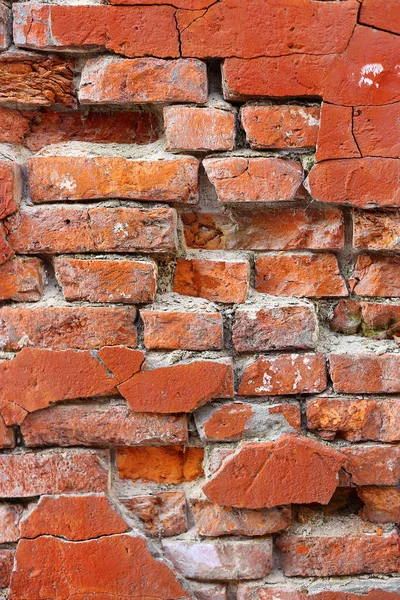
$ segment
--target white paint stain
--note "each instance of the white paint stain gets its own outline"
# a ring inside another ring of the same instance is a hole
[[[372,79],[384,71],[384,67],[379,63],[371,63],[363,66],[360,73],[361,76],[358,84],[360,87],[364,84],[370,86],[374,84],[374,79]],[[375,83],[375,87],[379,87],[379,83]]]
[[[70,176],[64,176],[61,180],[59,186],[60,184],[60,188],[69,192],[72,192],[76,190],[77,184],[76,186],[76,181]]]

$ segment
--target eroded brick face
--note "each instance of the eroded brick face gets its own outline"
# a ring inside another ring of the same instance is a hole
[[[400,6],[398,0],[147,0],[0,2],[0,600],[400,600]]]

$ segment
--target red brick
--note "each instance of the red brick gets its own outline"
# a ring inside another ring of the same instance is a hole
[[[400,18],[398,10],[398,5],[396,0],[363,0],[360,10],[359,18],[359,22],[376,28],[400,34]]]
[[[233,111],[211,107],[169,106],[164,109],[164,124],[168,150],[199,151],[233,150],[235,142],[235,115]]]
[[[3,418],[1,416],[0,421],[0,448],[14,448],[16,444],[15,434],[13,429],[11,427],[7,427],[5,423]],[[1,532],[0,535],[1,538]]]
[[[257,396],[311,393],[318,393],[324,391],[327,385],[325,359],[322,354],[282,354],[277,356],[261,357],[247,367],[243,373],[238,391],[238,395],[253,395]]]
[[[233,396],[233,373],[231,363],[219,362],[211,360],[195,360],[191,362],[145,370],[137,373],[130,379],[117,387],[119,391],[134,411],[143,412],[172,413],[190,412],[214,398],[224,398]]]
[[[303,178],[303,171],[301,165],[297,162],[274,157],[263,158],[259,157],[226,157],[222,158],[206,158],[202,163],[211,182],[215,187],[219,201],[224,203],[235,202],[268,202],[293,200],[303,196],[302,186]]]
[[[357,24],[345,51],[339,54],[322,55],[318,56],[307,53],[257,58],[249,61],[238,58],[229,58],[223,63],[224,97],[231,100],[262,97],[322,97],[325,101],[333,104],[353,106],[360,105],[384,105],[400,100],[400,83],[398,75],[397,58],[400,48],[400,39],[386,32],[374,30]],[[305,28],[309,34],[309,27]]]
[[[129,479],[133,481],[137,481],[175,484],[192,481],[197,479],[203,475],[203,469],[202,464],[204,456],[204,448],[178,446],[162,447],[148,446],[144,447],[118,448],[116,457],[117,463],[118,473],[121,479]]]
[[[20,521],[23,513],[24,507],[18,504],[12,504],[2,503],[0,506],[0,527],[1,525],[0,537],[1,543],[10,543],[17,542],[20,537]]]
[[[308,0],[298,0],[288,3],[273,4],[252,0],[244,3],[240,0],[222,0],[204,11],[185,28],[181,30],[182,52],[184,56],[217,57],[237,56],[244,58],[251,58],[268,55],[275,56],[301,52],[312,54],[331,54],[345,50],[357,19],[358,4],[353,0],[338,4],[316,4]],[[286,27],[289,22],[291,27]]]
[[[13,569],[14,562],[15,550],[13,549],[2,549],[0,552],[0,588],[8,588]]]
[[[36,412],[27,416],[21,425],[21,429],[25,444],[29,447],[56,446],[66,447],[71,446],[86,446],[90,447],[147,445],[152,444],[173,444],[186,443],[188,438],[186,415],[163,415],[131,412],[125,405],[109,405],[101,406],[88,404],[86,405],[60,405]]]
[[[186,511],[186,502],[184,492],[162,492],[154,495],[134,497],[126,499],[121,499],[122,504],[131,512],[133,516],[137,517],[143,522],[145,532],[148,537],[168,537],[178,535],[187,531],[188,527]]]
[[[0,410],[7,424],[21,423],[27,413],[42,409],[55,402],[94,396],[109,395],[115,392],[118,379],[111,374],[93,351],[80,351],[72,350],[60,351],[32,348],[24,348],[12,359],[0,362],[0,370],[2,385],[0,392]]]
[[[240,600],[307,600],[308,597],[306,592],[295,587],[287,586],[282,587],[278,585],[268,586],[255,586],[252,584],[239,584],[237,592],[237,599]]]
[[[357,492],[359,497],[364,504],[361,514],[363,518],[374,523],[400,523],[400,490],[396,488],[384,487],[368,486],[358,488]]]
[[[288,528],[291,522],[291,512],[290,508],[284,507],[258,510],[240,509],[234,509],[220,506],[204,500],[197,500],[195,499],[191,501],[191,505],[194,516],[196,528],[199,535],[210,537],[214,537],[226,535],[262,536],[284,530]]]
[[[18,166],[10,161],[0,160],[0,219],[3,219],[7,216],[18,210],[19,203],[21,198],[22,190],[22,184],[20,170]]]
[[[1,475],[0,490],[0,497],[15,498],[31,497],[46,494],[63,494],[97,492],[106,491],[108,486],[108,471],[106,463],[108,459],[108,454],[104,452],[92,452],[83,450],[65,453],[50,451],[10,455],[2,454],[0,458],[0,471]]]
[[[20,302],[26,301],[31,302],[40,300],[43,291],[44,277],[44,266],[41,260],[34,258],[24,258],[16,257],[0,266],[0,300],[12,300]]]
[[[348,106],[339,106],[323,102],[321,112],[321,120],[317,145],[316,160],[319,162],[324,160],[361,157],[360,151],[355,139],[353,129],[353,108]]]
[[[286,403],[269,405],[265,405],[236,402],[220,404],[207,406],[195,412],[195,420],[201,439],[216,441],[235,441],[244,438],[273,435],[278,428],[281,433],[285,431],[301,430],[301,413],[298,405]]]
[[[63,290],[64,298],[69,301],[82,300],[94,303],[117,302],[128,304],[150,302],[154,300],[156,289],[156,266],[154,262],[123,260],[87,260],[63,258],[57,258],[54,263],[56,276]]]
[[[315,347],[318,327],[316,316],[312,307],[302,305],[294,306],[256,307],[240,308],[236,310],[232,333],[234,346],[238,352],[264,351],[295,348],[308,349]]]
[[[384,338],[397,338],[399,334],[400,312],[400,306],[386,303],[361,302],[362,326],[364,335],[369,337]]]
[[[378,393],[400,393],[400,355],[390,353],[378,355],[370,353],[352,355],[348,354],[331,354],[329,358],[330,368],[330,372],[333,383],[334,391],[341,393],[365,393],[369,394]]]
[[[363,156],[374,156],[400,158],[400,145],[398,137],[400,131],[399,127],[400,107],[399,102],[392,105],[378,106],[362,106],[354,108],[353,124],[354,136]]]
[[[213,477],[203,488],[205,495],[218,504],[243,508],[257,509],[294,503],[299,504],[317,503],[328,504],[338,484],[337,474],[345,459],[342,454],[316,441],[300,436],[284,434],[275,442],[248,442],[241,445],[235,454],[228,457]]]
[[[129,57],[150,55],[163,58],[179,56],[179,42],[174,15],[176,10],[171,6],[137,6],[125,8],[102,5],[48,5],[28,3],[14,6],[14,39],[17,46],[41,50],[55,50],[59,51],[78,50],[82,52],[96,50],[109,50]]]
[[[123,59],[116,57],[101,57],[88,60],[83,69],[79,97],[81,104],[125,104],[149,102],[154,103],[188,102],[201,103],[206,102],[208,91],[207,84],[206,65],[200,61],[193,59],[170,61],[155,58]]]
[[[4,225],[0,221],[0,265],[2,265],[13,257],[13,251],[5,236],[6,232]]]
[[[36,600],[41,597],[56,600],[64,600],[66,592],[76,598],[87,596],[130,598],[157,598],[164,600],[171,598],[187,599],[190,595],[183,588],[167,565],[150,554],[144,539],[129,533],[103,537],[81,542],[73,542],[51,536],[41,536],[33,540],[20,540],[16,555],[16,567],[12,575],[10,599],[15,600],[23,596],[26,600]],[[44,556],[52,558],[43,562]]]
[[[8,351],[17,351],[24,347],[29,346],[48,348],[55,350],[66,350],[72,348],[84,350],[106,346],[126,345],[132,347],[136,347],[137,333],[134,323],[136,315],[136,308],[108,307],[73,307],[69,306],[55,307],[50,306],[30,308],[23,307],[19,308],[4,306],[0,310],[0,349]]]
[[[344,296],[348,295],[346,284],[340,272],[336,257],[332,254],[292,253],[281,253],[261,256],[256,259],[256,279],[255,286],[257,291],[274,295],[305,297]]]
[[[359,446],[345,447],[341,447],[341,451],[346,457],[346,461],[344,465],[345,472],[342,479],[342,483],[347,483],[358,486],[382,485],[387,486],[398,486],[400,483],[400,446],[370,445],[365,447]]]
[[[390,158],[366,157],[368,158],[360,158],[325,161],[314,166],[311,171],[308,180],[308,185],[312,196],[316,199],[323,202],[346,204],[363,208],[400,206],[400,194],[398,190],[397,183],[400,177],[400,161]]]
[[[257,149],[274,148],[280,149],[297,148],[314,148],[316,145],[319,126],[320,108],[316,106],[277,105],[273,106],[260,104],[248,104],[241,108],[241,123],[246,134],[246,138],[251,148]]]
[[[132,253],[137,251],[162,253],[175,251],[177,242],[175,210],[168,207],[162,208],[127,208],[123,207],[86,209],[82,208],[35,208],[19,212],[6,220],[6,226],[9,231],[9,241],[16,252],[39,254],[46,253],[52,254],[86,252],[125,252]]]
[[[37,504],[24,518],[21,522],[21,538],[33,539],[43,535],[48,535],[65,538],[72,541],[79,541],[97,537],[127,532],[129,528],[127,524],[115,510],[110,501],[104,494],[92,494],[84,496],[64,496],[59,497],[49,496],[42,496]]]
[[[338,209],[264,209],[259,207],[256,212],[236,208],[224,214],[214,213],[194,213],[186,212],[182,215],[186,243],[189,248],[215,250],[274,250],[307,249],[335,249],[342,248],[344,244],[343,214]]]
[[[21,144],[36,152],[47,145],[71,141],[79,141],[103,143],[130,143],[143,144],[155,141],[159,138],[159,120],[155,113],[138,109],[128,111],[76,112],[78,111],[57,112],[47,109],[40,111],[23,111],[2,107],[0,111],[0,142]]]
[[[337,332],[351,334],[359,333],[362,323],[362,311],[360,302],[352,300],[342,300],[335,306],[330,322],[330,326],[332,330]]]
[[[272,545],[271,540],[267,539],[257,543],[244,541],[208,542],[187,542],[183,540],[164,540],[162,544],[165,556],[169,559],[179,572],[185,577],[211,581],[220,580],[255,579],[262,578],[272,570]]]
[[[281,565],[286,576],[313,576],[320,577],[350,575],[374,573],[391,573],[400,571],[400,558],[398,550],[399,536],[394,532],[385,533],[381,535],[354,531],[350,527],[341,535],[322,535],[298,536],[284,533],[277,541],[278,546],[281,550]]]
[[[352,441],[376,441],[391,442],[400,441],[400,399],[391,400],[340,398],[321,397],[311,400],[307,404],[307,427],[324,437],[329,436],[329,438],[339,437]]]
[[[219,261],[210,259],[196,258],[185,259],[181,258],[177,260],[173,285],[173,291],[180,294],[188,296],[201,297],[212,301],[224,303],[239,303],[244,302],[247,296],[249,285],[249,262],[242,260],[223,260]]]
[[[194,591],[198,600],[228,600],[227,591],[227,587],[223,584],[218,584],[200,583],[191,581],[190,585],[192,590]]]
[[[74,62],[59,58],[42,56],[21,52],[7,52],[0,55],[0,104],[12,104],[18,107],[30,107],[60,105],[71,107],[76,106],[76,96],[73,77]]]
[[[385,585],[384,581],[368,584],[366,580],[361,586],[356,583],[355,588],[363,586],[360,594],[356,593],[350,593],[343,591],[326,591],[308,596],[311,600],[399,600],[399,593],[390,591],[385,591],[382,589]],[[380,587],[378,588],[370,589],[370,585],[375,585]],[[388,588],[395,589],[391,585],[389,580]]]
[[[0,8],[0,49],[4,50],[8,48],[11,42],[12,16],[11,11],[7,5],[1,3]]]
[[[353,244],[355,248],[374,250],[392,250],[396,251],[400,250],[400,211],[354,211],[353,216]]]
[[[173,350],[177,349],[196,350],[218,350],[223,348],[223,323],[221,313],[171,311],[141,310],[140,314],[144,324],[144,344],[147,349],[162,349]]]
[[[352,282],[354,282],[353,289],[354,293],[363,296],[400,297],[400,282],[398,276],[400,265],[400,258],[396,257],[362,255],[358,257],[353,276]]]
[[[173,0],[173,6],[184,9],[189,11],[193,11],[207,8],[213,4],[214,0]],[[128,5],[132,4],[137,5],[144,5],[155,4],[154,0],[110,0],[110,4],[119,5]],[[156,4],[159,5],[165,5],[163,4],[171,5],[171,0],[157,0]]]
[[[44,155],[36,155],[28,160],[29,178],[29,185],[32,199],[35,203],[70,200],[87,200],[113,198],[133,200],[196,203],[198,198],[197,189],[198,160],[192,157],[183,157],[160,160],[156,159],[128,159],[116,156],[70,156],[61,154],[52,156]]]

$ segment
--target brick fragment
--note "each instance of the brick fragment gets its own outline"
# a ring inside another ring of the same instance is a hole
[[[18,454],[1,454],[0,459],[0,471],[1,475],[0,492],[0,497],[7,498],[14,498],[32,497],[44,494],[62,494],[99,492],[106,491],[108,486],[108,469],[107,465],[108,453],[100,451],[96,452],[83,450],[61,453],[52,451]]]
[[[180,103],[184,102],[203,103],[207,101],[208,88],[207,83],[206,65],[201,61],[193,59],[181,59],[170,61],[155,58],[123,59],[116,57],[103,57],[88,60],[83,68],[79,95],[79,99],[82,104],[110,104],[119,105],[137,103]]]
[[[400,523],[400,490],[397,488],[370,486],[357,488],[357,494],[364,504],[361,514],[363,518],[374,523]]]
[[[308,349],[315,347],[318,326],[316,317],[312,307],[301,305],[296,306],[277,306],[269,308],[254,308],[250,307],[236,309],[235,319],[232,331],[234,346],[238,352],[264,351],[295,348]]]
[[[71,156],[59,154],[60,155],[36,155],[28,160],[29,184],[32,200],[36,203],[71,200],[87,200],[113,198],[148,201],[159,201],[183,203],[197,203],[197,188],[198,160],[192,157],[180,157],[168,159],[128,159],[116,156]]]
[[[85,252],[122,252],[133,253],[137,251],[163,253],[176,251],[177,242],[175,209],[168,208],[127,208],[123,207],[86,209],[80,208],[44,208],[36,207],[19,212],[6,219],[6,226],[9,231],[8,240],[16,252],[39,254],[43,253],[56,254]]]
[[[147,349],[165,349],[170,350],[181,349],[202,351],[203,350],[217,350],[223,348],[223,325],[221,313],[172,311],[141,310],[140,314],[144,324],[144,344]]]
[[[22,505],[16,504],[0,503],[0,524],[1,528],[0,533],[0,537],[1,543],[10,543],[17,542],[20,537],[20,522],[24,509]]]
[[[400,34],[400,17],[398,11],[398,6],[395,0],[364,0],[360,9],[359,22],[376,28]]]
[[[246,367],[243,373],[239,387],[238,394],[259,396],[272,395],[284,395],[308,393],[318,393],[323,391],[327,385],[325,359],[322,354],[282,354],[277,356],[261,357]]]
[[[288,507],[256,510],[242,509],[235,509],[223,507],[208,501],[195,499],[191,501],[191,505],[195,520],[196,528],[199,535],[210,537],[214,537],[226,535],[263,536],[285,530],[290,526],[291,520],[291,511]]]
[[[137,481],[175,484],[192,481],[197,479],[203,475],[203,469],[202,464],[205,450],[201,448],[180,446],[162,447],[148,446],[142,447],[121,448],[117,450],[117,463],[118,473],[121,479],[129,479],[133,481]]]
[[[316,146],[319,124],[320,108],[316,106],[277,105],[273,106],[260,104],[247,104],[240,109],[241,123],[246,134],[246,138],[251,148],[256,149],[276,148],[281,149],[312,148]]]
[[[360,302],[352,300],[342,300],[335,306],[332,317],[330,320],[330,326],[333,331],[343,333],[354,334],[359,331],[362,323],[362,311]]]
[[[12,258],[14,254],[12,249],[9,243],[6,239],[5,235],[6,231],[4,225],[0,222],[0,266]]]
[[[17,211],[21,197],[22,191],[22,183],[20,169],[17,164],[4,160],[0,160],[0,219],[3,219],[7,216]]]
[[[270,538],[257,543],[238,541],[216,542],[188,542],[177,540],[166,540],[162,542],[165,556],[171,561],[179,572],[185,577],[211,581],[220,580],[255,579],[262,578],[272,570],[272,544]]]
[[[358,257],[354,270],[352,282],[354,282],[353,289],[354,293],[363,296],[400,297],[400,285],[398,275],[400,264],[400,258],[396,257],[362,255]]]
[[[72,307],[68,306],[56,307],[34,307],[34,308],[3,306],[0,310],[0,349],[8,351],[16,351],[28,346],[65,350],[72,348],[81,350],[99,348],[103,346],[113,346],[122,345],[136,347],[137,335],[135,324],[136,309],[132,307],[128,308],[116,307]]]
[[[276,585],[270,586],[247,584],[238,584],[237,596],[238,600],[307,600],[308,596],[306,592],[291,586],[278,586]]]
[[[2,549],[0,552],[0,589],[8,588],[10,583],[10,579],[12,574],[14,562],[15,550],[13,549]]]
[[[146,535],[150,537],[168,537],[178,535],[187,531],[188,526],[187,519],[185,493],[179,491],[177,492],[162,492],[157,494],[146,496],[139,496],[120,500],[124,505],[134,516],[139,518],[143,523]]]
[[[226,203],[235,202],[264,202],[289,201],[303,197],[302,183],[303,179],[303,170],[299,162],[272,157],[265,158],[255,157],[250,158],[244,157],[227,157],[223,158],[206,158],[202,163],[211,182],[215,187],[220,202]]]
[[[0,421],[0,448],[14,448],[16,444],[16,438],[14,430],[10,427],[7,427],[5,423],[3,418],[1,416]]]
[[[198,600],[228,600],[227,591],[226,585],[217,583],[215,584],[202,583],[191,581],[190,585],[192,590],[194,591]]]
[[[367,337],[377,339],[398,339],[400,331],[400,305],[380,302],[341,301],[335,308],[330,323],[331,328],[335,331],[348,334],[359,333]]]
[[[400,211],[354,211],[353,216],[353,244],[355,248],[374,250],[391,250],[396,251],[400,250]]]
[[[186,243],[189,248],[213,250],[280,250],[303,249],[335,249],[344,247],[344,239],[343,216],[339,210],[335,209],[318,210],[314,209],[264,209],[260,207],[255,211],[247,211],[239,208],[231,209],[228,214],[186,212],[182,215]]]
[[[326,505],[331,498],[338,484],[337,474],[346,459],[342,454],[316,441],[300,436],[284,434],[275,442],[244,442],[233,455],[227,457],[211,480],[204,485],[203,490],[206,496],[218,504],[240,508],[248,508],[257,509],[294,503],[303,504],[315,502]],[[300,460],[302,468],[298,468]]]
[[[10,8],[5,4],[1,4],[0,7],[0,50],[6,50],[11,43],[12,15]]]
[[[352,485],[361,486],[379,485],[390,486],[398,486],[400,483],[400,447],[395,445],[391,446],[379,445],[371,445],[363,447],[361,446],[341,447],[341,451],[346,457],[344,468],[345,472],[342,478],[343,483],[347,482]]]
[[[329,355],[330,372],[333,383],[333,387],[336,392],[343,393],[350,393],[354,394],[361,393],[371,394],[376,393],[400,393],[400,355],[392,353],[378,355],[371,353],[365,353],[363,354],[350,355],[344,354],[333,354]]]
[[[255,286],[257,291],[273,295],[292,296],[302,297],[347,296],[348,292],[345,282],[341,274],[336,257],[332,254],[292,253],[271,254],[260,256],[256,259],[256,279]]]
[[[235,115],[233,111],[211,107],[169,106],[164,109],[164,124],[168,150],[195,151],[206,151],[233,150],[235,142]]]
[[[67,447],[72,446],[105,447],[159,444],[164,445],[186,443],[188,438],[188,432],[186,419],[185,415],[163,415],[131,412],[127,406],[98,406],[90,405],[59,405],[30,414],[26,417],[21,425],[21,430],[27,447],[55,446]]]
[[[399,129],[400,103],[393,103],[395,104],[380,106],[361,106],[353,108],[353,129],[355,138],[363,156],[370,156],[400,158],[400,146],[398,137]]]
[[[248,261],[240,260],[223,260],[219,261],[210,259],[197,258],[177,259],[173,285],[173,291],[180,294],[188,296],[201,297],[212,301],[224,303],[239,303],[244,302],[247,296],[249,285],[249,265]]]
[[[82,300],[94,303],[117,302],[128,304],[151,302],[154,300],[156,289],[156,266],[154,262],[123,260],[88,260],[61,258],[57,258],[54,263],[57,278],[62,287],[64,298],[69,301]]]
[[[25,258],[18,257],[9,260],[0,266],[0,300],[13,300],[19,302],[25,302],[23,301],[34,302],[40,300],[43,291],[44,279],[44,265],[41,260],[34,258]]]
[[[349,106],[340,106],[323,102],[321,112],[321,119],[318,137],[316,157],[317,162],[330,159],[355,158],[361,157],[360,151],[355,139],[353,129],[353,108]]]

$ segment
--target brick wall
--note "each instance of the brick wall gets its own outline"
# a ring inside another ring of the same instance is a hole
[[[0,596],[1,600],[400,600],[400,351],[400,8],[398,0],[123,0],[90,4],[78,2],[0,4]]]

